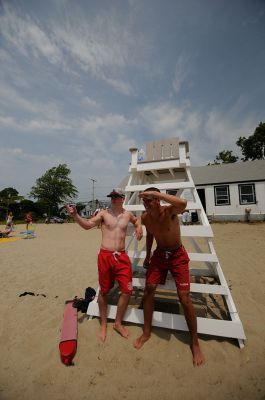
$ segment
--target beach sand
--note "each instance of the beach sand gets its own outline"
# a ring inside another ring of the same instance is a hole
[[[125,399],[129,400],[141,398],[146,400],[189,399],[259,399],[265,399],[265,325],[264,320],[265,298],[265,276],[264,272],[265,254],[265,223],[230,223],[212,225],[214,233],[214,245],[244,328],[247,340],[243,349],[239,348],[236,340],[200,335],[200,342],[207,361],[205,367],[193,368],[188,333],[154,328],[152,338],[139,350],[134,349],[133,342],[141,333],[141,326],[128,324],[131,335],[128,340],[122,338],[113,330],[111,320],[108,326],[108,336],[104,345],[97,340],[99,319],[88,320],[86,314],[78,313],[78,347],[73,366],[67,367],[60,362],[58,347],[65,301],[75,296],[82,297],[87,286],[97,287],[97,270],[96,263],[101,234],[99,229],[85,231],[75,224],[51,225],[40,224],[36,226],[36,238],[5,243],[0,243],[1,277],[1,326],[0,331],[1,351],[0,400],[40,400]],[[34,292],[35,296],[18,296],[25,291]]]

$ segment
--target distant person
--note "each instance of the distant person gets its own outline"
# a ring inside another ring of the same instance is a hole
[[[6,230],[9,230],[10,227],[12,229],[9,231],[13,231],[14,229],[13,217],[13,213],[11,212],[9,212],[7,216],[6,223]]]
[[[5,230],[3,231],[0,230],[0,238],[7,238],[12,231],[12,228],[11,227],[6,225]]]
[[[130,221],[135,227],[135,233],[138,240],[142,239],[142,228],[140,219],[136,218],[132,213],[123,209],[124,193],[120,188],[115,188],[107,197],[111,197],[111,208],[99,211],[97,215],[88,220],[84,219],[79,216],[75,207],[67,205],[65,207],[68,212],[81,227],[88,230],[96,226],[101,225],[102,238],[100,250],[98,254],[98,269],[100,290],[98,299],[101,327],[99,335],[99,339],[104,342],[107,334],[107,295],[114,284],[115,280],[118,282],[121,294],[118,300],[116,318],[113,328],[124,338],[128,338],[129,334],[128,330],[122,323],[124,315],[128,306],[132,291],[132,272],[131,263],[129,258],[125,251],[125,240],[127,228]]]
[[[182,212],[182,217],[181,215],[183,225],[190,225],[191,223],[191,216],[188,210],[184,210],[183,214]]]
[[[142,199],[146,211],[142,215],[142,224],[145,225],[147,233],[146,240],[146,257],[144,261],[144,265],[148,265],[144,295],[144,322],[143,333],[134,343],[135,348],[139,349],[150,339],[154,304],[155,291],[158,284],[164,284],[169,270],[175,282],[178,296],[184,312],[185,317],[191,337],[191,348],[193,356],[193,362],[194,366],[202,365],[205,361],[204,357],[199,344],[197,332],[197,322],[195,312],[190,295],[189,257],[181,241],[181,236],[178,215],[182,213],[186,206],[186,200],[178,197],[160,192],[160,190],[154,187],[150,187],[138,195]],[[152,244],[155,238],[157,247],[151,257]],[[161,206],[159,201],[164,201],[170,205],[165,206]]]
[[[26,228],[27,232],[28,230],[29,225],[31,225],[33,220],[32,217],[32,213],[30,212],[29,211],[26,215],[25,219],[26,223]]]

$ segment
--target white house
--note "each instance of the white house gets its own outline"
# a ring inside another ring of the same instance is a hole
[[[265,160],[256,160],[254,161],[240,162],[227,164],[213,165],[198,167],[191,167],[191,172],[195,185],[203,206],[210,220],[215,221],[237,221],[256,220],[265,221]]]

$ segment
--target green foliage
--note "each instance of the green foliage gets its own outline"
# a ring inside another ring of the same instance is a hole
[[[218,165],[223,163],[227,164],[228,163],[233,163],[237,161],[238,159],[238,157],[232,154],[233,152],[229,150],[224,150],[220,152],[219,152],[217,156],[216,154],[216,158],[213,163],[209,163],[208,165]]]
[[[19,196],[19,192],[15,189],[10,187],[6,188],[1,191],[0,192],[0,214],[1,220],[3,217],[4,219],[6,214],[10,211],[14,213],[17,209],[19,205],[19,203],[23,198],[23,196]]]
[[[36,180],[36,184],[31,188],[30,197],[36,198],[44,204],[46,204],[48,215],[49,217],[51,214],[51,212],[58,213],[59,205],[77,196],[78,192],[72,181],[69,177],[70,171],[66,164],[61,164],[56,167],[54,167],[45,172],[45,174]]]
[[[236,143],[241,149],[241,151],[243,156],[242,161],[261,159],[265,159],[265,124],[264,122],[260,122],[260,123],[256,128],[254,133],[247,138],[243,137],[239,137],[239,138]]]
[[[9,187],[10,188],[6,188],[1,191],[0,192],[0,199],[5,199],[7,200],[12,197],[13,198],[19,195],[18,191],[16,189]]]

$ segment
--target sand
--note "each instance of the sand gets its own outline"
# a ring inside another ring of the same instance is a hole
[[[101,234],[99,229],[85,231],[75,224],[51,225],[36,225],[36,239],[0,243],[1,277],[0,305],[1,311],[1,349],[0,398],[4,400],[26,400],[37,399],[41,400],[122,399],[205,399],[211,396],[215,399],[265,399],[265,354],[264,333],[265,278],[264,271],[265,249],[264,243],[265,223],[250,224],[230,223],[212,225],[214,233],[214,244],[247,336],[246,346],[240,350],[236,340],[200,335],[200,342],[207,360],[206,366],[194,369],[189,345],[189,335],[185,332],[175,332],[164,329],[154,328],[152,337],[140,351],[133,348],[133,341],[141,334],[141,326],[129,324],[131,336],[128,340],[121,338],[112,328],[112,321],[109,322],[107,341],[103,344],[98,342],[97,335],[99,324],[98,319],[88,320],[85,314],[78,312],[78,350],[74,360],[75,366],[67,367],[60,362],[58,346],[65,299],[84,296],[84,289],[89,286],[97,288],[97,275],[96,260]],[[25,291],[35,292],[35,296],[18,296]]]

